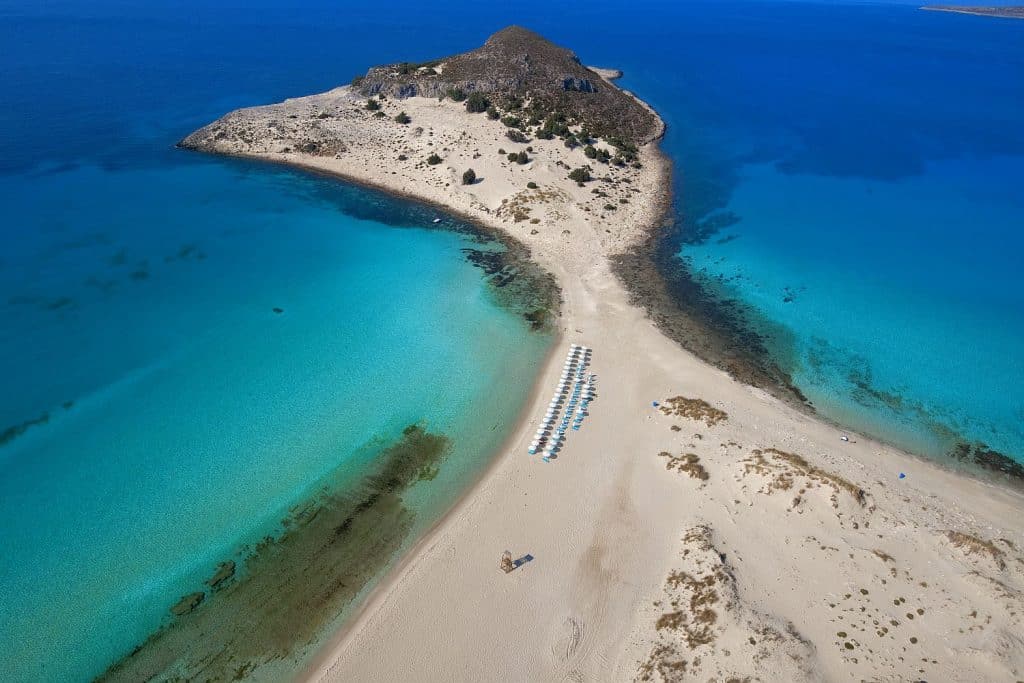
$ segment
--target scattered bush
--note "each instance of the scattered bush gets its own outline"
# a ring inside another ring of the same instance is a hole
[[[531,181],[527,183],[527,188],[530,189],[537,189],[538,187],[537,183],[533,181]]]
[[[614,205],[609,203],[606,203],[603,208],[608,211],[614,211],[618,208]]]
[[[510,111],[517,111],[521,109],[523,105],[523,100],[515,95],[511,95],[506,97],[503,104],[503,108]]]
[[[381,119],[386,117],[384,116],[386,116],[384,112],[379,110],[374,112],[374,118]]]
[[[544,129],[541,129],[536,132],[535,136],[540,139],[549,140],[554,139],[554,134],[549,131]]]
[[[530,159],[526,151],[520,151],[516,156],[515,162],[521,165],[528,163]]]
[[[591,159],[595,159],[598,155],[596,148],[588,144],[583,150],[586,157]]]
[[[405,161],[408,159],[407,155],[403,154],[399,154],[397,158],[400,161]]]
[[[510,128],[521,128],[523,124],[521,119],[518,116],[508,115],[501,119],[504,125]]]
[[[506,153],[506,152],[503,148],[499,148],[498,150],[498,154],[501,155],[505,155]]]
[[[609,137],[606,141],[617,150],[617,156],[621,157],[626,162],[635,160],[638,153],[638,149],[635,144],[629,141],[623,140],[617,137]]]
[[[465,101],[466,110],[471,113],[480,113],[488,111],[490,107],[490,102],[484,94],[480,92],[471,92]]]
[[[394,119],[397,123],[402,124],[407,124],[411,122],[411,118],[407,114],[407,113],[403,111],[396,115]]]
[[[524,133],[515,129],[511,128],[506,131],[506,137],[512,141],[518,143],[524,143],[528,142],[528,139]]]
[[[380,104],[377,99],[369,98],[366,103],[365,108],[370,111],[377,111],[381,108]]]
[[[569,174],[569,179],[573,180],[582,185],[584,183],[591,180],[591,170],[589,166],[583,166],[572,170]]]
[[[570,135],[565,138],[564,143],[565,146],[570,149],[574,149],[575,147],[579,146],[579,142],[575,136]]]
[[[451,88],[446,93],[448,97],[457,102],[463,101],[467,99],[467,94],[460,88]]]
[[[500,118],[500,114],[496,108],[492,106],[487,108],[486,112],[488,119],[493,120],[497,120]]]
[[[462,185],[471,185],[475,183],[477,178],[474,170],[470,168],[465,171],[462,176]]]
[[[351,81],[351,87],[358,87],[362,84],[365,79],[365,76],[354,76]]]
[[[430,165],[436,165],[442,163],[443,159],[435,153],[432,153],[427,159],[427,163]]]
[[[507,155],[507,159],[512,162],[516,162],[518,159],[518,155],[516,152],[512,152]]]

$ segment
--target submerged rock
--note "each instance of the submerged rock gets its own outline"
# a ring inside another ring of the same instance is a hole
[[[202,603],[205,598],[205,593],[201,592],[196,592],[184,596],[169,610],[176,616],[181,616],[191,612]]]
[[[206,581],[207,585],[216,590],[225,582],[234,576],[236,569],[236,563],[233,561],[226,561],[219,564],[217,570],[211,578]]]

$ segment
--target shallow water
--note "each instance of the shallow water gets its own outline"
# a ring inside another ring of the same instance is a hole
[[[629,54],[624,83],[646,97],[669,121],[665,148],[677,164],[677,212],[683,238],[674,268],[682,267],[709,291],[743,312],[749,328],[764,337],[771,358],[823,415],[916,452],[945,460],[958,442],[982,444],[1024,463],[1024,363],[1019,355],[1024,334],[1024,281],[1020,276],[1024,218],[1024,133],[1016,121],[1024,107],[1024,23],[922,11],[905,3],[728,2],[683,4],[672,9],[653,8],[652,37]]]
[[[132,85],[93,81],[93,96],[72,83],[55,97],[64,117],[48,110],[37,117],[38,128],[6,130],[0,192],[5,211],[0,269],[0,371],[4,378],[0,407],[0,636],[0,669],[5,680],[74,680],[94,677],[170,619],[169,608],[183,596],[203,589],[221,561],[234,560],[244,578],[249,554],[261,538],[280,535],[295,507],[358,484],[410,424],[419,424],[450,444],[435,476],[402,495],[402,524],[392,532],[381,528],[380,556],[367,554],[358,581],[373,579],[432,522],[481,471],[513,422],[551,338],[523,318],[530,289],[494,288],[465,250],[502,249],[455,220],[432,224],[437,212],[326,179],[260,164],[216,159],[173,149],[174,141],[212,107],[282,96],[270,82],[259,98],[230,87],[211,105],[207,82],[190,89],[177,79],[178,93],[121,90]],[[125,69],[154,89],[174,65],[164,62],[183,26],[151,18],[23,18],[21,42],[35,29],[40,49],[59,34],[79,41],[35,64],[35,77],[61,80]],[[136,44],[141,61],[133,72],[104,40]],[[300,82],[309,64],[297,58],[278,74]],[[199,79],[206,65],[200,53],[180,68]],[[276,671],[293,670],[309,652],[298,647]],[[121,36],[125,24],[150,34],[151,47],[136,35]],[[28,88],[27,64],[7,77]],[[209,593],[202,610],[217,610],[218,597]],[[299,601],[305,586],[291,585]]]

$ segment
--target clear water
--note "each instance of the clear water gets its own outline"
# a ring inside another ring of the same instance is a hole
[[[652,102],[670,124],[665,146],[676,163],[677,212],[691,226],[729,214],[733,223],[701,243],[681,246],[681,263],[713,289],[748,306],[755,324],[774,337],[773,354],[824,415],[923,454],[943,457],[957,440],[982,443],[1024,463],[1024,283],[1020,264],[1024,246],[1024,131],[1018,123],[1024,106],[1024,22],[920,11],[914,2],[721,2],[650,8],[655,20],[643,24],[648,40],[623,38],[629,45],[626,83]]]
[[[435,229],[435,212],[324,179],[257,164],[215,159],[172,149],[173,142],[203,117],[237,104],[282,97],[272,81],[253,94],[230,76],[244,73],[240,63],[221,80],[226,90],[210,100],[209,86],[189,88],[189,77],[202,81],[210,54],[178,66],[169,62],[172,37],[195,29],[168,17],[142,19],[4,18],[2,43],[25,50],[6,58],[4,91],[20,88],[12,109],[46,107],[38,116],[3,108],[13,121],[2,139],[3,252],[0,256],[0,432],[7,430],[0,454],[0,678],[7,681],[78,680],[94,677],[166,621],[169,606],[207,580],[218,563],[280,526],[280,521],[326,473],[366,467],[374,448],[392,443],[411,422],[451,438],[452,448],[439,475],[412,498],[421,532],[481,470],[515,418],[550,339],[531,331],[520,315],[505,308],[461,250],[480,246],[471,235]],[[279,69],[282,83],[310,68],[298,60]]]
[[[430,230],[422,211],[335,183],[264,166],[215,160],[173,150],[176,139],[230,109],[328,89],[383,61],[424,59],[465,50],[508,23],[523,23],[576,50],[586,63],[625,69],[624,84],[652,103],[670,124],[664,147],[676,162],[677,210],[689,222],[730,211],[740,219],[704,244],[683,247],[689,266],[787,332],[774,351],[823,413],[923,453],[941,453],[955,434],[1018,457],[1024,454],[1024,374],[1019,353],[1024,325],[1024,285],[1019,275],[1024,167],[1024,23],[921,12],[908,2],[593,2],[582,25],[579,7],[541,2],[360,5],[180,2],[23,2],[0,1],[0,201],[0,316],[0,430],[48,416],[0,447],[0,670],[5,680],[86,680],[145,637],[175,600],[223,558],[270,527],[319,475],[416,420],[453,437],[457,447],[436,485],[438,510],[473,476],[512,418],[546,344],[495,303],[477,271],[461,255],[466,236]]]

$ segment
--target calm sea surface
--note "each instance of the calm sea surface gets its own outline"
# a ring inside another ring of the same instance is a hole
[[[589,3],[587,11],[530,1],[506,8],[466,2],[445,5],[310,3],[275,8],[266,3],[0,2],[0,198],[4,212],[0,227],[0,374],[0,672],[6,681],[85,680],[102,671],[164,621],[168,606],[208,577],[217,563],[268,532],[328,472],[364,466],[367,450],[395,439],[415,422],[452,439],[452,452],[419,504],[418,530],[427,525],[480,469],[513,420],[548,342],[498,301],[462,249],[480,246],[466,233],[429,229],[434,213],[334,182],[260,165],[208,158],[175,150],[174,141],[229,109],[325,90],[382,61],[424,59],[468,49],[505,24],[521,23],[575,49],[585,63],[623,68],[623,84],[654,105],[671,126],[664,147],[676,162],[677,213],[691,235],[710,219],[724,228],[680,247],[680,264],[722,297],[738,300],[773,339],[771,350],[824,415],[937,458],[959,438],[1024,458],[1024,281],[1020,264],[1024,241],[1024,127],[1024,23],[922,12],[907,3],[765,2]]]

